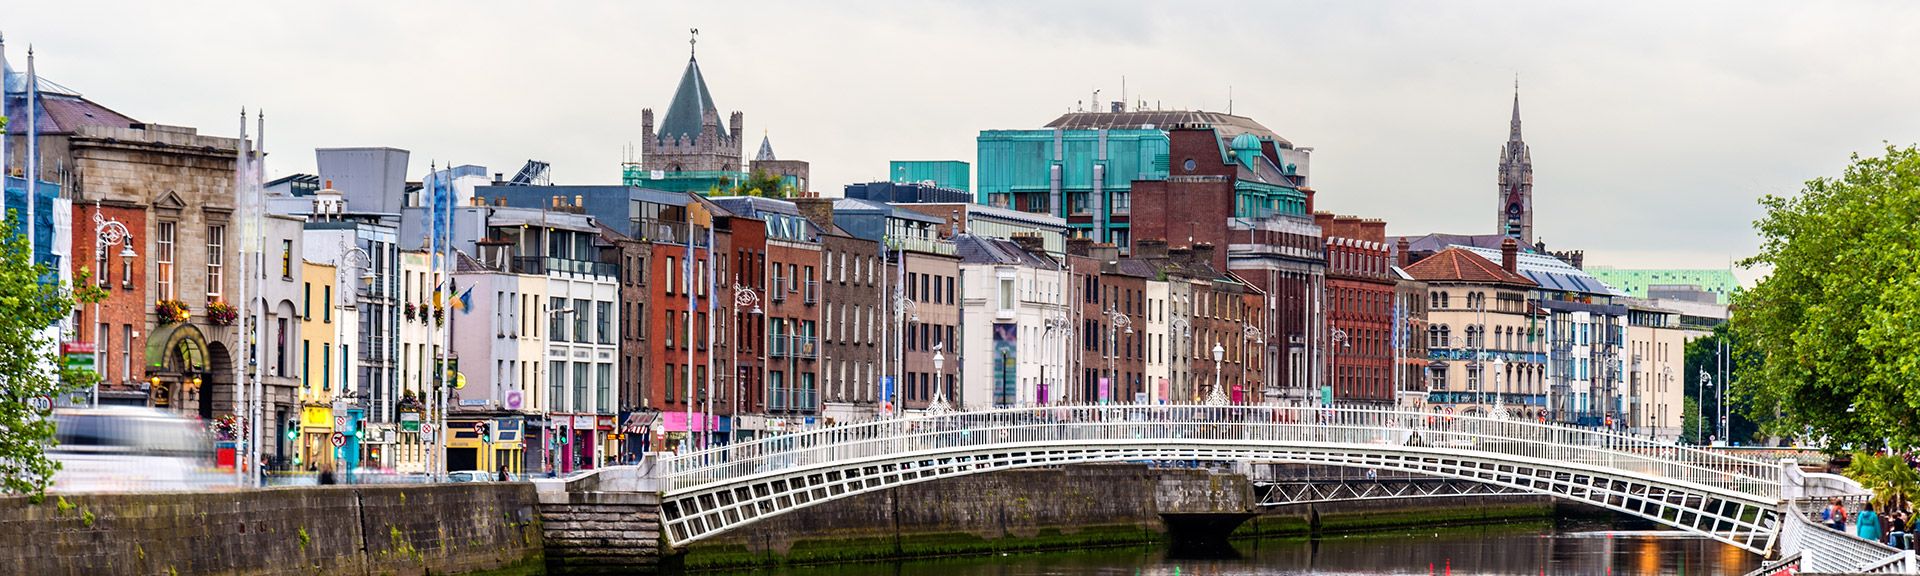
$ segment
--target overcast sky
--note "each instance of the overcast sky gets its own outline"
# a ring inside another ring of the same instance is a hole
[[[233,135],[240,107],[266,109],[271,173],[311,172],[315,146],[392,146],[412,150],[413,179],[432,161],[482,164],[509,174],[529,157],[550,161],[560,184],[615,184],[624,147],[638,141],[642,107],[663,115],[688,57],[687,29],[700,28],[699,59],[720,110],[745,112],[748,156],[765,132],[782,158],[811,161],[815,189],[836,196],[844,183],[885,178],[888,159],[973,159],[978,130],[1039,127],[1100,89],[1102,100],[1118,99],[1124,75],[1129,98],[1174,108],[1228,109],[1255,119],[1299,145],[1315,147],[1312,177],[1320,209],[1386,219],[1391,234],[1492,232],[1497,164],[1518,73],[1525,135],[1535,158],[1536,233],[1554,249],[1585,248],[1590,263],[1645,267],[1717,267],[1754,251],[1758,196],[1796,192],[1807,179],[1839,173],[1851,155],[1920,141],[1920,3],[1678,2],[1022,2],[694,3],[508,2],[126,2],[17,2],[0,9],[9,60],[23,68],[27,42],[37,46],[41,75],[141,121],[196,126],[206,134]]]

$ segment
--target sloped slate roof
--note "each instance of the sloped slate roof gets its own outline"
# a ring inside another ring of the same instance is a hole
[[[691,57],[656,135],[663,140],[674,135],[681,135],[683,139],[690,139],[702,133],[704,112],[716,109],[696,60]],[[723,123],[719,128],[719,137],[727,137],[726,127]]]
[[[1054,268],[1057,264],[1050,259],[1027,251],[1017,243],[1009,240],[965,234],[955,235],[951,240],[955,246],[955,253],[964,264],[1016,264],[1039,268]]]
[[[1433,282],[1457,282],[1502,283],[1519,286],[1537,286],[1536,282],[1516,273],[1506,271],[1502,266],[1466,248],[1450,247],[1405,268],[1407,274],[1419,280]]]
[[[1516,267],[1520,274],[1525,276],[1541,287],[1551,290],[1600,295],[1624,295],[1582,270],[1551,256],[1542,254],[1520,253],[1517,258]],[[1498,258],[1501,254],[1496,250],[1474,247],[1462,249],[1471,251],[1485,258]]]

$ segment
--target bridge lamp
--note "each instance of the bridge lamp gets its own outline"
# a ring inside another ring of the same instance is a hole
[[[1216,382],[1212,392],[1209,396],[1209,403],[1224,404],[1223,398],[1224,394],[1221,388],[1222,364],[1225,354],[1225,349],[1221,343],[1216,342],[1211,350],[1212,356],[1216,364],[1215,377]]]

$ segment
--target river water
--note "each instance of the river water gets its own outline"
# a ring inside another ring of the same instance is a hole
[[[1530,527],[1513,525],[1446,529],[1442,532],[1405,531],[1318,539],[1278,539],[1234,542],[1233,550],[1203,554],[1175,553],[1163,547],[1114,548],[837,565],[788,567],[737,573],[765,576],[899,576],[904,575],[987,576],[1149,575],[1255,576],[1425,574],[1524,576],[1548,574],[1642,576],[1666,575],[1739,576],[1759,567],[1759,557],[1719,542],[1667,533],[1607,531],[1605,526],[1553,525],[1544,523]]]

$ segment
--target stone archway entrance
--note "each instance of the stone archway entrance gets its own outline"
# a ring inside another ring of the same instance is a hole
[[[202,388],[213,374],[209,354],[211,350],[204,335],[197,326],[184,322],[164,325],[155,329],[148,337],[146,355],[147,361],[146,374],[151,387],[150,402],[152,406],[183,412],[191,411],[207,419],[211,414],[211,406],[203,399]],[[224,356],[224,347],[218,350]]]

